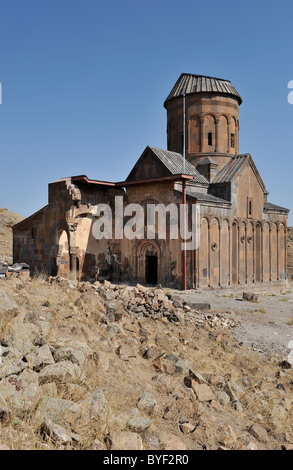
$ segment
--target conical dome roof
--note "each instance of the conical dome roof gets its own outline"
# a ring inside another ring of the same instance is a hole
[[[165,101],[164,105],[166,108],[166,103],[170,100],[181,96],[184,94],[209,93],[213,93],[223,95],[231,96],[236,98],[241,105],[242,99],[240,95],[237,91],[233,86],[229,80],[222,79],[200,75],[186,74],[182,73],[173,88],[169,95]]]

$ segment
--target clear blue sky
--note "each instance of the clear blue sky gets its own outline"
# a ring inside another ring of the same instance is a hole
[[[243,98],[240,110],[240,153],[251,153],[270,194],[269,201],[293,209],[292,196],[293,105],[287,104],[288,82],[293,79],[293,0],[208,0],[24,0],[0,0],[0,80],[3,91],[3,102],[0,106],[0,159],[1,189],[0,206],[27,216],[39,209],[47,203],[47,183],[65,176],[85,174],[94,179],[117,181],[124,180],[147,144],[166,149],[166,115],[162,104],[181,72],[208,75],[230,79]],[[293,226],[293,214],[289,221]]]

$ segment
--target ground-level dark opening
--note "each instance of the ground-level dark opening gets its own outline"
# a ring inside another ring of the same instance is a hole
[[[52,258],[51,259],[51,273],[50,273],[53,277],[57,276],[58,269],[57,262],[56,258],[54,257]]]
[[[157,284],[157,275],[158,265],[157,256],[155,255],[146,255],[146,282],[150,284]]]

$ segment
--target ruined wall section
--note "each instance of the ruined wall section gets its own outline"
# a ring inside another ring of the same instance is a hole
[[[62,271],[64,275],[68,274],[70,269],[69,252],[69,227],[66,218],[70,209],[70,196],[68,192],[69,179],[49,184],[49,205],[18,224],[13,229],[13,240],[14,262],[27,262],[31,267],[31,273],[38,272],[55,273],[57,269],[56,262],[58,255],[59,246],[58,233],[62,240],[62,246],[59,254],[62,258]]]
[[[20,262],[29,264],[33,273],[36,269],[41,272],[47,268],[50,263],[51,244],[48,235],[50,232],[50,224],[48,216],[50,211],[48,206],[46,206],[31,217],[25,220],[13,227],[13,263]]]
[[[103,203],[113,207],[115,195],[125,193],[121,190],[93,185],[81,184],[77,186],[69,178],[49,185],[49,205],[43,209],[14,227],[14,262],[27,262],[31,267],[31,272],[42,272],[52,275],[58,275],[82,280],[95,277],[97,270],[106,277],[111,277],[116,268],[111,255],[115,244],[115,251],[119,252],[115,240],[96,240],[92,234],[92,227],[96,217],[96,209],[98,204]]]
[[[121,263],[120,240],[115,240],[115,196],[125,196],[124,190],[118,188],[94,185],[82,184],[78,184],[81,194],[81,198],[79,207],[75,208],[71,216],[68,221],[75,224],[75,230],[71,237],[72,241],[72,246],[76,260],[76,269],[78,279],[83,280],[90,278],[94,278],[98,276],[102,279],[116,280],[120,280]],[[97,240],[93,235],[93,226],[97,218],[97,210],[98,204],[105,204],[111,208],[112,212],[112,238]]]

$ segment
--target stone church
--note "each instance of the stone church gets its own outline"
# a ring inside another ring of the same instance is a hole
[[[86,176],[67,177],[49,184],[49,200],[46,206],[14,227],[14,262],[24,262],[30,264],[32,272],[39,272],[82,280],[94,279],[157,284],[181,289],[222,288],[241,286],[258,286],[286,285],[286,240],[288,209],[278,206],[267,201],[268,192],[250,154],[239,154],[239,107],[243,101],[229,80],[182,73],[164,103],[167,113],[167,150],[147,146],[125,181],[115,183],[90,179]],[[188,204],[189,209],[195,204],[200,205],[200,243],[197,249],[182,252],[180,239],[171,239],[168,225],[166,239],[159,239],[156,231],[153,239],[136,239],[130,240],[125,237],[97,240],[92,233],[97,205],[103,203],[114,207],[116,195],[123,196],[124,205],[134,203],[144,206],[148,204]]]

